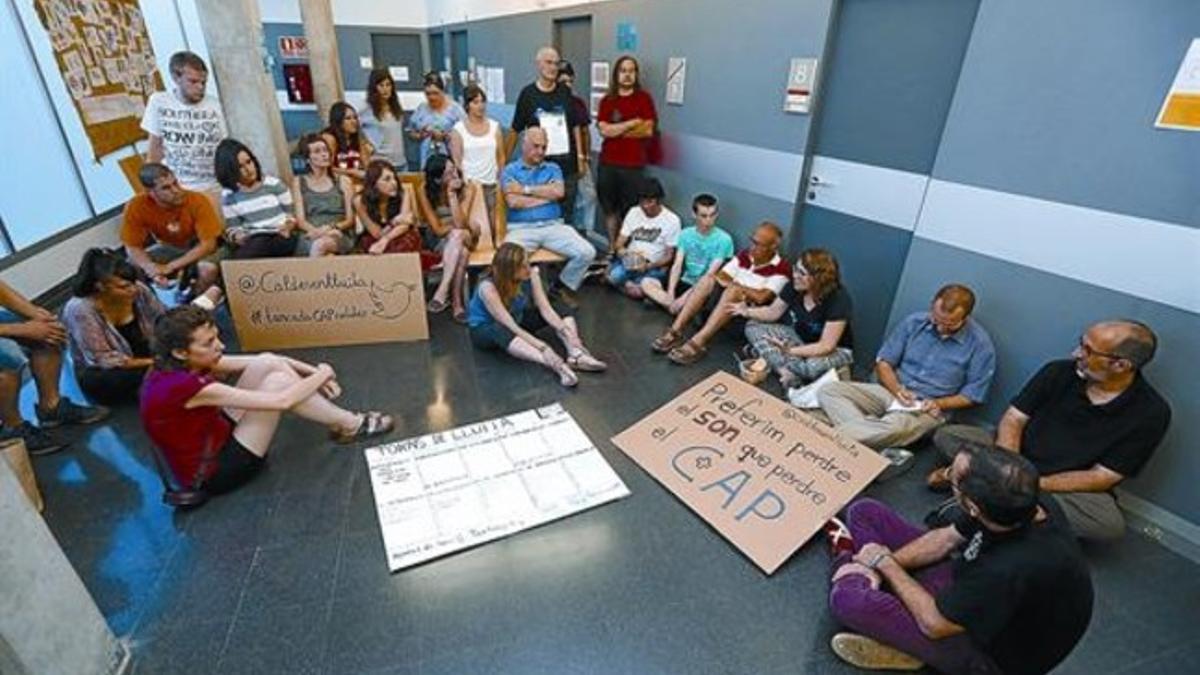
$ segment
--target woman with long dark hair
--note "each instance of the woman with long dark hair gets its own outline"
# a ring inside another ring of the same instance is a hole
[[[481,232],[481,220],[487,219],[482,188],[478,183],[464,180],[454,161],[443,155],[430,156],[425,168],[424,190],[416,195],[422,222],[428,227],[429,238],[438,240],[443,258],[442,278],[428,305],[430,313],[438,313],[451,306],[455,321],[465,324],[466,314],[464,306],[469,250],[477,242]]]
[[[368,165],[364,180],[363,190],[354,200],[356,214],[365,231],[360,238],[359,247],[370,255],[411,252],[420,254],[422,271],[427,271],[441,261],[441,255],[426,249],[418,229],[413,201],[402,187],[394,167],[387,160],[375,159]]]
[[[335,176],[345,176],[357,184],[361,183],[365,170],[375,150],[373,145],[361,131],[359,116],[354,107],[342,100],[331,105],[329,116],[329,126],[321,132],[328,144],[334,156],[332,171]]]
[[[425,100],[410,117],[408,127],[410,138],[420,141],[420,164],[423,168],[431,154],[449,154],[449,135],[455,124],[466,116],[461,106],[446,95],[446,86],[440,75],[435,72],[425,74],[423,81]]]
[[[785,387],[814,380],[830,369],[836,369],[853,364],[853,342],[850,324],[852,301],[841,281],[838,263],[832,254],[820,247],[803,250],[793,266],[793,283],[785,288],[770,305],[762,307],[734,306],[735,313],[750,320],[744,329],[747,340],[778,376]]]
[[[539,363],[558,375],[563,386],[572,387],[579,383],[575,370],[598,372],[607,369],[607,364],[594,357],[582,343],[576,322],[568,309],[553,306],[546,292],[537,269],[530,266],[528,254],[522,246],[508,241],[496,251],[487,277],[479,283],[468,307],[468,323],[471,340],[476,347],[486,350],[502,350],[519,359]],[[561,358],[549,345],[533,334],[547,327],[551,327],[568,352],[567,359]]]
[[[336,177],[331,174],[332,154],[326,140],[321,135],[309,133],[299,140],[298,147],[310,170],[306,175],[297,175],[293,180],[292,190],[295,206],[297,225],[304,233],[299,243],[300,251],[312,257],[349,253],[354,245],[355,216],[353,209],[353,192],[349,179]]]
[[[362,131],[374,146],[376,155],[391,162],[396,169],[404,172],[407,167],[403,110],[398,97],[394,80],[387,68],[377,68],[371,71],[368,79],[366,100],[367,105],[359,111],[360,124]]]
[[[68,333],[69,349],[76,377],[82,390],[92,401],[108,405],[135,401],[144,375],[152,363],[152,343],[154,322],[166,311],[157,297],[141,279],[136,268],[119,254],[100,248],[92,248],[85,253],[72,283],[72,295],[62,310],[63,323]]]
[[[395,426],[392,416],[374,411],[354,413],[331,402],[342,393],[333,368],[324,363],[315,366],[289,357],[269,353],[227,355],[210,312],[194,305],[171,309],[155,325],[154,365],[147,375],[140,395],[140,418],[149,438],[162,452],[178,483],[186,489],[216,494],[231,491],[253,478],[265,466],[266,456],[284,410],[328,428],[331,438],[339,444],[356,443],[388,432]]]
[[[232,250],[232,257],[240,259],[292,256],[297,248],[297,239],[292,235],[296,227],[291,191],[277,177],[263,174],[260,162],[247,146],[234,139],[225,139],[218,144],[214,161],[217,179],[224,189],[222,195],[222,211],[226,224],[225,237]]]

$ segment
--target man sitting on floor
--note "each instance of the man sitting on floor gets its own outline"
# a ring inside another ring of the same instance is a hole
[[[997,446],[1025,455],[1040,471],[1040,490],[1053,494],[1076,535],[1084,539],[1109,540],[1121,537],[1126,525],[1112,489],[1124,479],[1137,474],[1163,439],[1171,419],[1171,408],[1140,372],[1156,352],[1157,338],[1150,328],[1136,321],[1118,320],[1097,323],[1086,330],[1070,359],[1053,361],[1042,367],[1013,400],[1000,421],[994,440]],[[991,442],[991,435],[983,429],[962,425],[948,425],[937,431],[933,440],[941,455],[949,462],[956,447],[964,441]],[[949,487],[948,470],[938,468],[928,477],[931,488]]]
[[[744,316],[747,307],[768,305],[790,281],[791,265],[777,254],[782,238],[782,230],[774,223],[764,222],[754,231],[750,248],[739,253],[716,274],[704,277],[692,292],[670,328],[653,341],[652,347],[656,352],[667,353],[671,361],[679,365],[689,365],[701,359],[707,351],[707,344],[719,331],[735,317]],[[724,289],[702,328],[691,339],[685,340],[682,331],[686,326],[708,303],[709,296],[718,284]]]
[[[676,256],[676,247],[681,228],[679,217],[663,204],[665,193],[660,182],[654,178],[645,178],[638,190],[639,204],[626,213],[615,248],[616,257],[606,274],[608,282],[629,297],[636,299],[645,297],[640,285],[653,279],[660,283],[665,280]]]
[[[48,430],[63,424],[89,424],[103,419],[109,415],[108,408],[78,405],[59,392],[63,347],[67,341],[66,329],[51,312],[32,303],[4,282],[0,280],[0,418],[4,425],[0,432],[0,446],[11,439],[22,439],[29,455],[46,455],[62,449],[68,444]],[[23,419],[19,409],[19,399],[23,370],[28,365],[37,389],[38,400],[35,410],[40,426],[35,426]]]
[[[133,197],[125,207],[120,235],[130,258],[157,285],[164,287],[171,285],[176,278],[181,282],[180,291],[184,293],[204,294],[208,301],[200,303],[209,309],[220,299],[220,291],[214,286],[219,277],[218,258],[218,240],[224,229],[211,202],[203,194],[182,188],[172,171],[162,164],[147,163],[139,170],[139,181],[147,191]],[[185,278],[193,268],[196,274],[195,280]]]
[[[695,226],[687,228],[679,235],[674,263],[671,268],[665,290],[662,281],[650,275],[641,280],[641,289],[645,296],[666,309],[673,315],[678,315],[694,290],[706,276],[710,277],[735,253],[733,238],[723,229],[717,226],[718,204],[715,196],[705,193],[696,196],[692,204]],[[715,286],[710,278],[707,283],[706,297]]]
[[[928,531],[909,523],[880,502],[864,498],[847,507],[845,525],[833,520],[827,528],[833,548],[834,566],[829,602],[833,618],[857,633],[838,633],[832,640],[833,651],[850,663],[864,669],[917,669],[924,663],[941,673],[1046,673],[1068,656],[1087,628],[1093,610],[1093,589],[1087,565],[1053,501],[1039,503],[1037,468],[1021,456],[988,446],[963,446],[951,465],[950,474],[958,507],[952,524]]]
[[[945,422],[949,413],[983,403],[995,371],[995,351],[988,333],[970,317],[975,303],[974,293],[964,285],[950,284],[938,290],[929,313],[917,312],[903,318],[886,340],[877,354],[875,372],[879,383],[832,382],[819,389],[818,398],[822,409],[842,434],[874,449],[881,449],[893,465],[881,478],[887,479],[908,467],[913,455],[901,447],[915,442]]]
[[[589,265],[596,256],[595,248],[573,228],[563,222],[559,201],[563,196],[564,188],[562,172],[558,165],[544,161],[547,145],[546,132],[539,127],[530,127],[523,135],[521,158],[507,165],[503,170],[501,179],[505,200],[508,207],[506,240],[522,246],[531,252],[543,248],[565,256],[567,261],[552,292],[556,293],[560,300],[573,307],[578,306],[577,294]]]

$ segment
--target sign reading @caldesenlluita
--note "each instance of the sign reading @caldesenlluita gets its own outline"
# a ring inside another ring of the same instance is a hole
[[[429,339],[419,255],[411,253],[374,256],[344,256],[319,258],[279,258],[222,262],[222,272],[234,323],[242,350],[278,349],[420,340]]]
[[[887,461],[875,452],[839,435],[833,428],[725,372],[717,372],[613,438],[613,442],[769,575],[884,469]]]

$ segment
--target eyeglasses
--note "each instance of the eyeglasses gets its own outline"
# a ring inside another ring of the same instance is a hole
[[[800,276],[807,277],[811,274],[805,268],[798,266],[794,267],[794,272],[796,276]]]
[[[1085,339],[1081,336],[1078,344],[1081,352],[1088,358],[1095,357],[1100,357],[1112,360],[1121,360],[1126,358],[1119,355],[1099,351],[1086,344]]]

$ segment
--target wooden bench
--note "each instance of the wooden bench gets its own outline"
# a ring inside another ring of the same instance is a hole
[[[475,247],[470,253],[468,265],[473,268],[488,267],[491,263],[496,250],[503,242],[506,233],[507,215],[507,208],[502,195],[498,194],[494,213],[491,218],[480,218],[480,235]],[[410,197],[419,202],[418,195],[423,195],[425,179],[423,173],[399,173],[402,189],[410,191]],[[563,262],[565,257],[547,249],[539,249],[531,253],[530,260],[531,264],[545,264]],[[417,208],[418,218],[421,220],[420,209]]]

